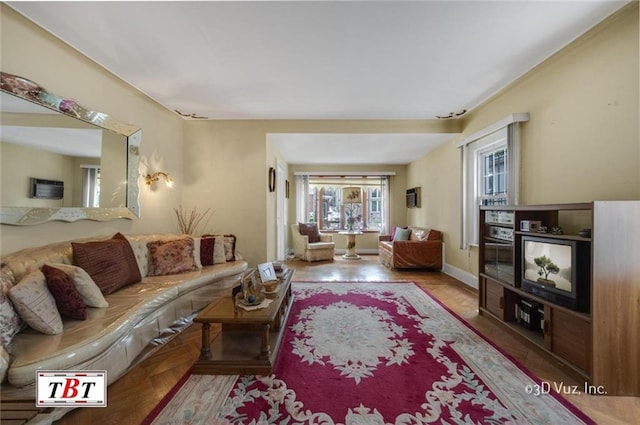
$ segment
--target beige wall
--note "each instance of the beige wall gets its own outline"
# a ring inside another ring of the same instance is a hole
[[[74,158],[69,156],[45,151],[10,143],[0,143],[0,150],[1,155],[0,160],[1,181],[3,182],[0,200],[1,205],[52,208],[67,206],[71,206],[75,181],[73,173],[73,166]],[[64,199],[45,199],[31,198],[30,178],[64,181]]]
[[[513,113],[530,112],[530,121],[522,126],[521,204],[557,203],[602,200],[640,199],[639,77],[638,6],[635,2],[518,80],[462,119],[463,138]],[[412,218],[417,224],[430,225],[445,232],[446,263],[471,274],[477,274],[477,253],[475,249],[460,251],[460,154],[455,145],[456,139],[410,165],[408,173],[408,185],[422,186],[424,216]]]
[[[76,100],[85,107],[108,113],[120,121],[135,124],[143,129],[141,172],[167,171],[177,182],[171,190],[161,184],[141,190],[141,219],[132,221],[53,223],[27,227],[1,226],[0,253],[50,242],[97,235],[109,235],[119,231],[130,233],[177,231],[174,207],[212,209],[212,215],[204,231],[232,233],[238,235],[238,248],[252,264],[275,258],[275,195],[267,192],[267,171],[281,155],[266,139],[269,133],[382,133],[459,132],[462,127],[466,136],[514,112],[529,112],[532,120],[524,126],[522,201],[528,203],[551,202],[597,199],[638,199],[640,195],[640,150],[638,144],[638,10],[636,2],[612,23],[603,26],[525,76],[461,120],[441,121],[360,121],[346,120],[324,121],[185,121],[20,16],[4,5],[0,6],[2,70],[32,79],[53,92]],[[459,250],[460,206],[459,153],[452,140],[399,172],[393,201],[392,224],[410,224],[435,227],[445,232],[446,261],[456,268],[476,274],[476,253]],[[404,189],[416,186],[422,187],[422,209],[404,210]],[[294,195],[288,201],[288,224],[295,220]],[[293,165],[287,169],[293,193]]]
[[[168,172],[180,179],[183,171],[182,150],[182,119],[122,81],[2,4],[0,8],[0,48],[3,72],[19,75],[37,82],[51,92],[73,99],[87,108],[107,113],[121,122],[135,124],[143,129],[141,152],[143,162],[142,171],[146,171],[147,166],[153,171],[160,169]],[[142,218],[138,220],[117,220],[103,223],[87,221],[72,223],[54,222],[27,227],[0,225],[0,253],[7,253],[23,248],[52,242],[99,235],[111,235],[118,231],[130,233],[176,231],[173,208],[179,205],[181,198],[181,189],[178,183],[171,191],[159,186],[155,191],[142,188],[140,197]]]
[[[276,166],[276,159],[284,160],[268,139],[270,133],[351,133],[438,132],[457,131],[456,124],[424,121],[266,120],[219,120],[215,121],[189,121],[185,123],[184,141],[184,152],[185,170],[183,186],[184,206],[205,210],[209,208],[214,212],[207,231],[233,233],[238,237],[238,249],[252,265],[262,262],[276,260],[276,193],[268,193],[268,168]],[[392,170],[398,173],[394,181],[394,197],[391,214],[392,224],[405,224],[405,166],[385,166],[335,167],[323,165],[315,168],[322,169],[359,170]],[[287,204],[287,224],[295,222],[295,196],[294,171],[310,169],[288,164],[287,168],[291,196]],[[362,240],[362,247],[375,247],[374,236],[368,236]]]
[[[321,171],[364,172],[378,171],[396,173],[389,178],[389,186],[391,198],[389,204],[389,219],[390,227],[395,225],[402,226],[407,224],[407,210],[405,202],[405,192],[407,188],[406,181],[406,165],[289,165],[290,181],[295,182],[295,172]],[[377,250],[378,232],[373,233],[366,233],[362,236],[358,236],[356,241],[357,249],[373,250]],[[288,224],[296,223],[296,204],[295,183],[292,184],[292,196],[290,200],[289,207]],[[346,250],[346,237],[338,234],[333,234],[333,238],[336,245],[336,249],[341,250]]]

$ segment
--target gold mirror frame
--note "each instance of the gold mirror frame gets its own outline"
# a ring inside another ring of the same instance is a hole
[[[88,110],[71,100],[62,98],[46,90],[36,83],[25,78],[6,73],[0,71],[0,90],[9,94],[25,100],[118,134],[127,138],[127,177],[126,206],[110,208],[97,208],[63,207],[52,208],[0,206],[0,223],[14,225],[33,225],[51,221],[59,221],[72,222],[79,220],[107,221],[121,218],[130,219],[140,218],[139,191],[138,183],[140,156],[140,146],[142,139],[142,130],[134,126],[120,123],[108,115],[100,112]]]

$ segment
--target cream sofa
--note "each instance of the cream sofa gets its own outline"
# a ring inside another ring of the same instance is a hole
[[[238,255],[231,261],[202,267],[196,270],[160,276],[146,276],[149,272],[147,242],[182,238],[186,235],[140,235],[127,237],[133,249],[142,277],[141,281],[124,287],[104,297],[110,306],[103,308],[87,308],[87,320],[64,320],[62,334],[47,335],[28,328],[15,335],[10,345],[10,355],[3,349],[0,371],[5,378],[2,387],[2,399],[35,398],[35,371],[40,370],[107,370],[107,384],[112,383],[122,376],[150,350],[150,343],[156,346],[170,340],[170,336],[187,327],[196,312],[229,291],[249,265]],[[45,264],[73,264],[73,250],[70,241],[20,251],[3,257],[1,262],[12,270],[16,282],[32,270],[39,269]],[[55,408],[54,412],[34,418],[30,423],[50,423],[65,414],[71,408]],[[195,238],[194,246],[199,246],[199,239]],[[198,255],[198,249],[194,249],[194,256]]]

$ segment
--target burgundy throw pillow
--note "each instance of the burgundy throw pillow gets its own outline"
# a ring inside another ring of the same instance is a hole
[[[73,319],[82,320],[86,320],[87,316],[87,308],[79,292],[76,288],[70,276],[60,269],[46,265],[44,265],[41,269],[46,279],[47,287],[55,300],[56,306],[60,314]]]
[[[215,237],[209,237],[203,236],[200,240],[200,258],[202,266],[213,265],[214,263],[213,256],[214,258],[214,253]]]
[[[320,242],[320,235],[318,230],[317,223],[299,223],[299,230],[300,234],[308,236],[308,242],[313,243]]]
[[[84,269],[91,277],[105,296],[123,287],[141,281],[141,275],[132,249],[128,241],[120,239],[117,235],[114,239],[100,241],[81,243],[72,242],[74,264]]]

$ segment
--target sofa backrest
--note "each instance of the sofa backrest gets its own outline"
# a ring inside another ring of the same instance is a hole
[[[436,240],[438,241],[442,240],[441,232],[437,230],[419,227],[409,226],[410,231],[411,229],[409,240],[416,241]]]
[[[18,282],[32,270],[39,269],[46,264],[60,263],[65,264],[73,264],[73,253],[71,241],[65,241],[32,248],[28,248],[3,256],[0,260],[0,264],[7,264],[11,269],[15,277],[15,281]],[[145,267],[141,266],[147,263],[148,257],[146,246],[147,242],[155,240],[164,240],[177,239],[185,235],[165,234],[146,234],[144,235],[127,236],[135,255],[140,268],[146,271]],[[86,242],[109,239],[113,236],[104,236],[75,240],[72,242]]]

